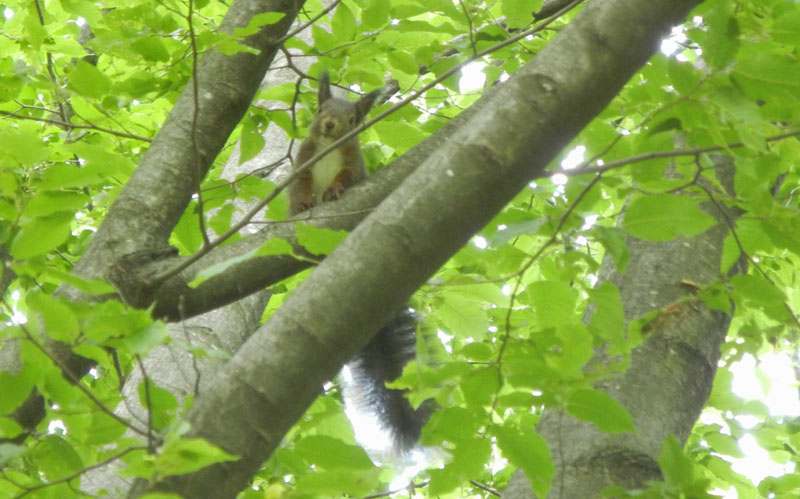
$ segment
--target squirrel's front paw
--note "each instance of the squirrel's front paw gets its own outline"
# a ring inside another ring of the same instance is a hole
[[[311,208],[315,205],[312,200],[306,200],[304,201],[298,201],[292,203],[290,209],[293,214],[299,213]]]
[[[327,188],[323,195],[323,201],[329,201],[338,199],[345,189],[341,183],[337,182]]]

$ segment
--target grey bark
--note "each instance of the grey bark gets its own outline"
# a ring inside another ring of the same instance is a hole
[[[317,396],[324,381],[333,377],[338,370],[421,284],[536,175],[540,175],[549,161],[602,109],[657,48],[662,36],[683,18],[697,0],[608,0],[590,3],[537,57],[479,100],[472,115],[459,123],[447,142],[439,147],[324,260],[274,315],[241,348],[196,401],[187,418],[193,426],[189,436],[204,438],[242,459],[140,487],[137,491],[174,491],[192,497],[233,497],[277,446],[285,432]]]

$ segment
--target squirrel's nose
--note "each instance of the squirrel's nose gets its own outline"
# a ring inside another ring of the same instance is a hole
[[[330,130],[334,128],[335,124],[333,121],[327,121],[324,123],[324,127],[328,130]]]

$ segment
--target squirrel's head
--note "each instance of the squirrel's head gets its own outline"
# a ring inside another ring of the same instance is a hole
[[[337,140],[360,124],[381,93],[382,89],[374,90],[364,95],[357,102],[331,96],[330,79],[327,71],[320,76],[318,91],[318,112],[311,125],[313,134],[333,140]]]

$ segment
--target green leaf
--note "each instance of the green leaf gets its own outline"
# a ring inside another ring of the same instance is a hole
[[[380,470],[374,467],[369,470],[352,470],[346,469],[322,470],[316,470],[312,473],[302,476],[298,479],[297,484],[292,490],[292,494],[299,494],[299,497],[364,497],[369,495],[371,491],[380,486]]]
[[[10,418],[4,417],[0,417],[0,439],[10,439],[18,436],[23,432],[23,428],[14,420]],[[2,451],[0,451],[0,467],[3,463],[2,455]],[[1,447],[4,444],[0,444]]]
[[[150,325],[121,340],[121,344],[130,352],[142,356],[144,356],[157,346],[165,341],[169,336],[169,331],[162,322],[155,322]]]
[[[349,7],[344,3],[340,3],[336,8],[331,25],[334,36],[340,41],[349,41],[354,39],[356,35],[356,19]]]
[[[500,388],[500,376],[497,367],[492,367],[488,368],[475,370],[463,379],[459,387],[464,395],[464,400],[468,405],[477,406],[489,405]]]
[[[13,240],[10,247],[11,253],[15,258],[22,259],[33,257],[47,252],[63,243],[70,234],[70,226],[73,219],[73,214],[69,212],[61,212],[43,217],[38,217],[26,222]]]
[[[56,435],[45,435],[32,450],[31,457],[35,459],[40,471],[49,482],[72,474],[83,468],[83,463],[80,457],[71,444],[65,439]]]
[[[594,290],[589,291],[590,300],[595,306],[594,312],[591,317],[590,326],[591,331],[599,337],[614,345],[622,345],[626,339],[624,313],[619,290],[611,281],[601,282]]]
[[[143,380],[137,388],[140,404],[149,410],[151,415],[153,427],[158,430],[163,430],[174,419],[176,410],[179,406],[178,402],[172,393],[156,385],[149,380]]]
[[[485,311],[482,308],[482,300],[456,293],[450,293],[443,296],[444,300],[437,308],[437,315],[440,320],[452,334],[457,334],[472,337],[479,340],[486,336],[489,325],[489,321]]]
[[[331,253],[347,236],[348,232],[341,230],[335,230],[319,228],[315,227],[311,224],[298,222],[295,226],[296,235],[298,243],[311,253],[315,255],[326,255]]]
[[[410,75],[415,75],[419,73],[419,66],[416,62],[413,56],[402,50],[393,50],[388,53],[388,59],[392,66],[397,69]]]
[[[95,66],[79,59],[75,64],[75,68],[69,73],[69,87],[75,90],[86,97],[99,99],[107,94],[110,90],[112,85],[110,79]]]
[[[63,211],[73,212],[78,210],[84,208],[89,199],[84,193],[71,191],[40,191],[35,194],[26,205],[23,214],[29,217],[40,217]]]
[[[255,15],[251,18],[247,26],[243,28],[236,28],[234,31],[234,37],[239,38],[243,38],[258,33],[263,26],[274,24],[278,22],[287,15],[283,12],[264,12]]]
[[[390,15],[392,4],[385,0],[370,0],[363,12],[361,17],[363,29],[368,31],[375,30],[384,26],[390,21]]]
[[[702,44],[704,57],[714,68],[719,69],[726,67],[734,58],[739,47],[739,39],[740,31],[737,18],[733,15],[731,2],[717,2],[703,18],[708,24],[707,36]]]
[[[96,411],[92,413],[90,426],[91,430],[85,433],[86,439],[85,444],[95,446],[113,442],[124,434],[127,429],[123,423],[112,417],[100,411]]]
[[[624,273],[628,263],[630,255],[626,242],[624,230],[614,227],[593,226],[589,233],[596,238],[603,246],[606,251],[610,254],[618,271]]]
[[[51,296],[41,292],[31,292],[26,297],[26,302],[32,311],[38,313],[42,318],[49,338],[69,344],[79,337],[80,329],[77,318],[71,309],[68,303],[62,300],[57,300]]]
[[[7,372],[0,372],[0,386],[4,386],[0,399],[0,414],[7,415],[11,413],[25,401],[34,387],[39,376],[33,376],[34,371],[41,375],[38,368],[39,366],[32,365],[17,376],[13,376]],[[3,333],[10,332],[8,327]]]
[[[630,204],[625,212],[622,226],[627,232],[635,237],[650,241],[658,242],[670,240],[680,236],[689,237],[697,235],[716,224],[714,219],[698,207],[699,201],[687,197],[667,194],[651,196],[643,196],[635,198]]]
[[[0,143],[5,144],[0,150],[0,162],[10,165],[34,165],[46,159],[50,153],[47,144],[41,139],[40,132],[29,130],[27,126],[20,126],[18,130],[14,130],[0,129]],[[13,177],[4,179],[4,183],[11,181]]]
[[[566,411],[577,419],[593,423],[602,431],[609,433],[634,432],[635,430],[632,420],[627,410],[618,402],[600,390],[592,389],[581,389],[570,392],[567,397]]]
[[[502,0],[502,12],[506,17],[506,22],[510,28],[518,28],[529,25],[533,22],[533,18],[532,14],[539,11],[542,4],[542,0]]]
[[[666,482],[670,485],[679,490],[687,488],[691,485],[694,480],[694,472],[691,460],[684,454],[680,444],[674,435],[668,435],[663,443],[662,448],[658,461]]]
[[[161,476],[168,476],[184,474],[193,472],[215,463],[239,460],[239,458],[200,438],[192,438],[190,439],[176,439],[168,442],[154,461],[155,468]]]
[[[162,62],[169,61],[170,55],[161,39],[153,36],[140,38],[132,43],[130,47],[132,50],[142,56],[146,61]]]
[[[256,156],[263,148],[265,143],[263,135],[266,129],[265,122],[261,116],[250,115],[242,121],[242,133],[240,139],[240,156],[239,163],[240,165]]]
[[[192,288],[196,288],[209,279],[215,276],[223,273],[233,266],[255,257],[262,256],[289,254],[293,254],[293,250],[291,246],[287,241],[277,238],[273,238],[268,240],[259,247],[249,251],[241,255],[233,257],[210,266],[198,272],[188,285]]]
[[[295,452],[312,465],[330,469],[372,469],[374,465],[361,447],[346,444],[338,439],[321,435],[311,435],[295,442]]]
[[[491,443],[486,439],[476,437],[466,438],[462,437],[456,444],[452,453],[452,460],[439,469],[429,470],[430,476],[430,494],[434,496],[441,495],[456,488],[462,481],[481,472],[483,466],[491,455]]]
[[[528,285],[519,298],[525,302],[532,304],[535,310],[537,321],[542,328],[555,327],[574,322],[577,293],[567,283],[559,281],[537,281]]]
[[[534,424],[526,428],[512,429],[507,425],[493,427],[492,431],[497,439],[497,444],[506,459],[524,471],[531,484],[531,487],[538,497],[546,497],[549,491],[553,477],[555,473],[555,468],[547,441],[534,430]]]

